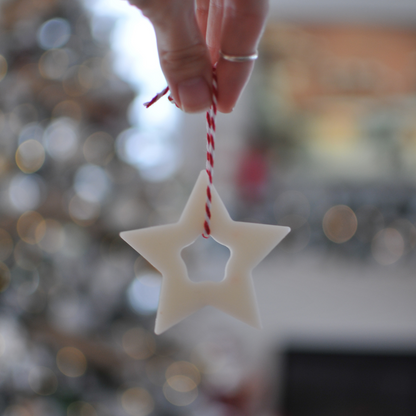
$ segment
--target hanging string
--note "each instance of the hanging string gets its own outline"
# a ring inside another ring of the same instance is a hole
[[[217,101],[218,93],[216,67],[215,65],[213,68],[212,93],[212,103],[206,114],[207,145],[206,170],[208,177],[208,183],[206,191],[205,218],[203,228],[204,226],[204,231],[201,236],[208,239],[211,234],[211,230],[210,226],[211,216],[212,192],[214,167],[215,140],[216,130]],[[167,86],[164,90],[159,93],[148,102],[144,103],[144,107],[148,108],[169,92],[169,87]],[[176,104],[171,96],[169,94],[168,98],[172,103]]]
[[[206,193],[205,217],[204,226],[204,233],[201,235],[205,238],[209,238],[211,231],[210,227],[211,213],[212,193],[214,166],[215,139],[216,133],[217,96],[218,97],[217,81],[216,66],[214,66],[213,69],[212,92],[212,103],[206,115],[207,143],[206,171],[208,176],[208,183]]]

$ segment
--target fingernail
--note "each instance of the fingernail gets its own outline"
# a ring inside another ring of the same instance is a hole
[[[197,78],[193,78],[182,82],[178,85],[178,92],[181,103],[182,109],[186,112],[196,112],[205,110],[209,108],[211,104],[211,93],[207,83],[201,76]]]

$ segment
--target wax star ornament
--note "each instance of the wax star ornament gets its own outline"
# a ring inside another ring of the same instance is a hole
[[[206,172],[202,170],[182,214],[177,223],[123,232],[119,235],[163,275],[158,309],[156,318],[155,333],[160,334],[204,306],[210,305],[252,326],[260,328],[261,324],[252,278],[252,271],[289,232],[289,227],[240,222],[232,221],[214,186],[212,190],[211,221],[211,236],[219,243],[228,247],[231,254],[225,269],[224,279],[220,282],[205,281],[201,282],[194,282],[189,279],[186,265],[181,256],[181,251],[192,243],[202,234],[205,215],[205,195],[208,179]]]

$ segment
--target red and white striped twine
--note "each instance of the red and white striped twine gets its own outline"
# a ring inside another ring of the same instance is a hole
[[[207,145],[206,171],[208,175],[208,183],[206,191],[205,218],[204,225],[204,231],[201,236],[208,239],[211,234],[211,230],[210,226],[211,216],[212,192],[214,167],[215,140],[216,128],[217,101],[218,93],[217,81],[216,65],[213,68],[212,93],[212,103],[210,108],[206,114]],[[168,85],[164,90],[159,93],[148,102],[144,103],[144,107],[148,108],[170,91]],[[171,96],[168,96],[169,101],[176,104]]]
[[[206,201],[205,210],[204,233],[201,235],[205,238],[209,238],[211,231],[210,227],[211,213],[212,194],[211,192],[213,184],[214,163],[215,145],[216,125],[217,103],[218,92],[217,85],[216,67],[214,66],[213,70],[212,91],[212,103],[206,115],[207,141],[206,171],[208,175],[208,183],[206,193],[207,194]]]

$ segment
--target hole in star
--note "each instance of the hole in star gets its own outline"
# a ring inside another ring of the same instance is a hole
[[[206,239],[200,236],[193,243],[182,250],[181,255],[187,267],[189,277],[191,281],[196,282],[208,281],[219,282],[223,280],[225,276],[225,271],[226,265],[230,257],[230,250],[225,246],[219,243],[213,238]]]

